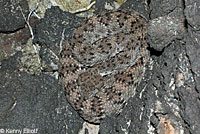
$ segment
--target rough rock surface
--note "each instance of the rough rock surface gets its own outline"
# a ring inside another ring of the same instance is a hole
[[[200,105],[199,100],[200,86],[199,67],[200,63],[199,53],[200,49],[199,16],[200,4],[199,0],[150,0],[136,1],[143,7],[138,10],[136,5],[132,4],[133,0],[128,0],[122,7],[126,9],[126,7],[131,7],[130,10],[135,10],[141,13],[147,11],[147,16],[149,16],[149,20],[165,16],[176,17],[181,15],[185,16],[184,26],[186,30],[185,36],[181,38],[175,38],[166,45],[162,45],[162,51],[157,51],[152,47],[148,47],[153,60],[147,70],[143,80],[137,89],[135,97],[130,99],[128,103],[120,114],[107,117],[100,123],[100,134],[122,134],[127,133],[146,134],[150,133],[159,134],[200,134],[200,122],[199,109]],[[21,55],[18,53],[8,59],[0,62],[0,90],[1,94],[0,107],[0,128],[38,128],[39,132],[44,133],[65,134],[63,133],[77,134],[81,127],[83,121],[67,102],[63,91],[56,80],[48,75],[43,74],[36,76],[19,71],[17,62]],[[67,24],[63,27],[59,27],[56,22],[52,25],[56,27],[53,31],[50,25],[46,21],[40,28],[46,29],[44,33],[51,33],[45,36],[45,34],[37,35],[41,32],[36,32],[34,36],[39,36],[37,42],[41,45],[45,44],[59,44],[61,37],[64,28],[74,27]],[[7,34],[23,27],[25,23],[23,18],[20,14],[20,25],[17,26],[11,25],[4,26],[2,31]],[[57,9],[53,8],[49,10],[52,20],[58,16]],[[7,8],[1,4],[0,12],[5,12]],[[64,33],[64,39],[70,39],[70,33]],[[101,10],[103,5],[100,4],[95,7]],[[60,50],[56,45],[52,50]],[[76,21],[69,19],[74,25]],[[44,58],[47,53],[42,53]],[[2,22],[0,18],[0,24],[6,24]],[[9,21],[7,24],[14,24]],[[61,11],[62,15],[67,15]],[[47,49],[47,45],[45,47]]]
[[[28,14],[28,4],[26,0],[4,0],[0,1],[0,32],[7,32],[5,33],[13,32],[21,28],[25,27],[25,20]]]
[[[78,115],[67,102],[61,87],[59,85],[57,80],[52,77],[47,75],[33,76],[23,72],[19,72],[18,68],[19,64],[19,59],[22,54],[18,53],[7,60],[3,60],[1,63],[0,74],[0,90],[1,94],[0,107],[0,126],[1,130],[11,129],[19,129],[23,131],[24,128],[35,130],[38,134],[49,133],[57,133],[61,134],[68,133],[78,133],[79,130],[83,121],[80,119],[75,119],[80,117]],[[76,129],[70,129],[72,128],[78,128]]]
[[[40,20],[40,22],[36,27],[34,31],[35,35],[34,42],[41,43],[39,44],[45,45],[55,52],[58,55],[60,51],[61,48],[59,48],[60,46],[60,41],[62,40],[66,40],[66,39],[71,37],[71,34],[75,27],[79,24],[82,19],[78,17],[73,14],[67,12],[63,12],[59,7],[52,7],[51,9],[47,9],[46,13],[44,18]]]
[[[68,13],[69,12],[64,12],[58,7],[52,7],[51,9],[47,9],[46,13],[44,18],[40,20],[40,23],[35,27],[34,32],[35,37],[33,41],[34,43],[38,43],[41,44],[41,48],[40,55],[42,61],[46,63],[46,67],[44,67],[44,72],[51,72],[57,70],[58,70],[58,65],[59,53],[61,52],[62,48],[62,44],[67,38],[71,38],[72,34],[71,34],[74,29],[79,25],[82,19],[74,14]]]

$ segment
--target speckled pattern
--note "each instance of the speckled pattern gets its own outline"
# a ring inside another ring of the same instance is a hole
[[[59,72],[60,74],[60,81],[63,85],[66,91],[66,95],[69,102],[80,115],[82,117],[86,120],[93,123],[98,123],[107,115],[120,113],[129,98],[135,96],[135,91],[143,76],[145,71],[145,66],[149,59],[149,54],[146,48],[147,44],[145,39],[146,33],[146,20],[136,12],[123,10],[117,10],[119,11],[104,12],[91,18],[84,24],[77,28],[74,32],[72,39],[66,42],[61,53]]]

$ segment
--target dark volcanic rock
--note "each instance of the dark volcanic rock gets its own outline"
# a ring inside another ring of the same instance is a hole
[[[183,36],[185,32],[184,22],[184,18],[183,16],[173,17],[165,16],[163,17],[159,17],[155,19],[149,21],[148,28],[148,36],[147,34],[148,43],[149,43],[151,47],[158,51],[161,51],[174,40],[177,39],[181,39]]]
[[[189,58],[191,64],[190,68],[193,74],[193,85],[188,88],[190,89],[186,89],[182,88],[180,91],[180,96],[183,108],[182,116],[185,122],[187,127],[187,131],[192,134],[199,134],[200,132],[200,115],[199,117],[200,111],[200,84],[200,30],[200,11],[200,1],[196,0],[185,1],[185,7],[186,7],[184,11],[187,21],[186,22],[188,29],[188,33],[185,38],[186,42],[186,46],[187,54]]]
[[[120,114],[107,117],[100,123],[100,134],[122,134],[126,133],[143,134],[151,133],[164,134],[179,134],[183,133],[190,134],[200,134],[200,104],[199,100],[200,92],[200,54],[199,9],[200,1],[196,0],[185,1],[181,0],[161,0],[133,1],[129,0],[120,8],[135,10],[141,13],[146,13],[145,17],[150,16],[150,23],[156,18],[162,17],[161,24],[166,24],[163,28],[168,31],[162,35],[156,33],[149,44],[149,48],[152,59],[147,67],[145,76],[137,90],[135,97],[131,98],[128,103]],[[38,129],[38,133],[61,134],[68,133],[73,134],[77,134],[82,125],[83,121],[67,102],[62,87],[60,87],[58,81],[52,77],[44,74],[33,76],[18,70],[18,61],[22,54],[18,53],[8,59],[0,62],[0,128],[20,128],[18,129],[29,128]],[[72,34],[73,29],[81,22],[81,19],[72,14],[62,11],[57,7],[53,7],[47,10],[45,18],[41,20],[39,25],[34,29],[35,39],[34,41],[42,45],[40,52],[40,56],[47,64],[56,63],[57,59],[50,54],[59,55],[60,49],[60,41],[69,39]],[[20,26],[13,25],[9,23],[5,27],[5,23],[0,27],[3,32],[14,31],[24,26],[25,22],[22,16],[20,16]],[[175,23],[178,29],[174,29],[170,32],[170,27],[166,25],[170,23],[163,22],[168,15],[170,21]],[[6,10],[11,8],[1,3],[10,3],[14,8],[18,2],[11,3],[11,0],[0,2],[1,6],[7,8],[0,8],[0,12]],[[112,0],[104,0],[102,1],[97,1],[98,6],[103,5]],[[177,21],[171,18],[181,16],[185,16],[185,20]],[[56,69],[47,66],[47,71],[55,71]],[[154,32],[160,32],[156,28],[157,23],[154,23]],[[27,4],[23,4],[22,8],[26,8]],[[181,36],[177,36],[176,32],[180,33]],[[17,10],[18,16],[21,12]],[[104,7],[98,9],[104,10]],[[186,33],[182,36],[184,30]],[[149,12],[147,7],[152,11]]]
[[[34,34],[35,34],[34,42],[38,42],[39,44],[46,45],[53,51],[57,54],[60,52],[60,40],[65,41],[65,40],[70,38],[75,27],[77,27],[80,23],[82,19],[71,13],[62,11],[59,7],[51,7],[51,8],[46,10],[45,15],[44,17],[36,27]]]
[[[186,45],[187,51],[187,53],[189,57],[191,64],[192,65],[191,68],[194,74],[196,84],[196,88],[200,94],[200,80],[199,82],[200,78],[200,31],[197,31],[193,29],[189,26],[188,33],[186,40],[187,46]]]
[[[18,60],[20,56],[18,52],[16,55],[7,60],[3,60],[1,63],[0,76],[0,90],[1,94],[0,107],[0,128],[5,130],[6,129],[19,129],[23,130],[24,128],[35,129],[38,134],[48,133],[51,134],[79,133],[78,132],[81,127],[83,122],[81,118],[77,114],[67,102],[64,93],[58,83],[54,78],[47,75],[33,76],[26,73],[20,72],[18,70]],[[67,126],[67,128],[64,127]]]
[[[46,65],[44,69],[45,72],[49,72],[53,71],[58,70],[58,60],[59,54],[61,50],[61,46],[66,40],[71,38],[74,28],[78,26],[80,23],[82,19],[74,14],[67,12],[62,11],[59,7],[52,7],[45,12],[45,16],[36,27],[34,34],[35,34],[34,43],[39,43],[42,47],[41,46],[40,56],[42,60],[43,61],[44,61]]]
[[[149,15],[150,11],[147,4],[149,3],[146,3],[146,0],[138,0],[140,1],[134,0],[127,0],[120,8],[131,10],[135,10],[136,11],[142,15],[144,15],[142,16],[148,20],[149,19]]]
[[[147,19],[149,19],[149,11],[150,13],[147,3],[146,4],[145,0],[136,1],[134,0],[128,0],[120,6],[120,10],[121,9],[133,10],[141,14]],[[113,8],[111,9],[108,10],[112,10],[116,10],[117,7],[116,6],[114,3],[117,1],[113,0],[96,0],[96,11],[94,12],[98,13],[105,10],[107,10],[109,9],[104,8],[107,6],[105,5],[111,5],[109,6]]]
[[[150,120],[150,113],[151,115],[150,109],[153,109],[156,96],[154,95],[154,91],[155,92],[151,86],[153,85],[151,84],[147,85],[147,84],[152,76],[151,72],[152,71],[148,70],[143,78],[147,80],[145,81],[143,81],[137,89],[137,92],[135,96],[129,100],[127,104],[124,108],[122,112],[118,115],[109,116],[102,121],[100,125],[100,133],[103,134],[117,134],[115,133],[121,134],[126,133],[141,134],[145,134],[148,130],[148,124]]]
[[[29,11],[28,4],[26,0],[1,0],[0,3],[0,32],[13,32],[19,29],[24,27],[25,25],[25,20],[27,16]],[[24,14],[24,18],[23,16],[22,14]]]
[[[187,19],[188,33],[188,34],[186,38],[187,49],[187,53],[189,57],[191,64],[192,70],[194,74],[196,84],[196,88],[200,94],[200,91],[200,55],[200,24],[200,13],[199,15],[200,7],[197,5],[200,5],[200,2],[197,0],[192,0],[190,1],[186,1],[186,7],[184,11]]]
[[[184,11],[187,21],[194,29],[199,30],[200,30],[200,4],[199,0],[186,0],[185,3],[185,9]]]
[[[168,15],[169,16],[178,16],[183,15],[184,3],[184,1],[182,0],[163,0],[165,1],[161,0],[151,0],[149,5],[150,7],[150,18],[152,19],[157,18],[159,17]]]
[[[186,132],[190,132],[192,134],[199,134],[200,130],[199,123],[200,125],[200,102],[198,93],[194,90],[189,90],[182,88],[179,90],[179,94],[181,103],[183,110],[181,114],[181,115],[185,122],[186,126],[190,127],[184,130],[186,130]]]
[[[120,115],[108,117],[100,124],[100,131],[102,134],[111,133],[131,133],[144,134],[149,132],[158,133],[182,133],[183,131],[186,133],[196,134],[200,133],[199,126],[199,106],[200,108],[199,98],[200,86],[199,70],[200,66],[199,57],[199,39],[200,35],[198,30],[199,24],[199,17],[198,13],[199,9],[193,10],[189,8],[191,3],[197,8],[200,2],[190,1],[185,3],[186,7],[185,11],[186,19],[194,19],[194,21],[190,20],[187,22],[183,16],[184,5],[183,1],[177,0],[171,0],[165,1],[158,0],[150,2],[151,18],[156,18],[155,20],[150,20],[149,25],[155,26],[153,31],[151,28],[152,35],[151,33],[150,50],[154,62],[152,71],[146,71],[152,73],[152,75],[145,74],[151,78],[145,77],[144,80],[149,80],[146,86],[140,86],[137,90],[138,92],[135,97],[131,99]],[[161,24],[159,29],[157,22]],[[145,81],[140,84],[145,85]],[[153,23],[156,19],[159,20]],[[155,50],[161,51],[159,53]],[[162,29],[161,32],[159,30]]]

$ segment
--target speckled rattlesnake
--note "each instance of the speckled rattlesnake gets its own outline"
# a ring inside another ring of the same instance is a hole
[[[66,91],[66,95],[69,102],[80,115],[82,117],[86,120],[93,123],[99,123],[105,116],[113,113],[117,114],[120,113],[127,100],[135,95],[135,91],[142,78],[145,71],[145,66],[149,58],[149,54],[146,48],[147,44],[145,39],[146,33],[146,20],[137,13],[132,11],[118,10],[119,11],[104,12],[89,19],[87,22],[76,29],[71,40],[67,41],[61,53],[59,73],[60,71],[60,80]]]

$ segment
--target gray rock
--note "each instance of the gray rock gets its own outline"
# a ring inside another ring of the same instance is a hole
[[[158,51],[161,51],[174,40],[177,39],[181,39],[185,33],[184,20],[183,16],[175,17],[163,16],[165,17],[160,17],[149,21],[148,28],[148,34],[147,36],[148,42],[152,48],[153,48]]]
[[[26,0],[4,0],[0,1],[0,32],[6,32],[4,33],[13,32],[24,27],[25,27],[25,20],[27,16],[29,11],[28,4]],[[23,16],[22,14],[24,14],[24,18]]]
[[[194,29],[199,30],[200,30],[200,4],[199,0],[190,0],[188,1],[189,0],[185,1],[185,7],[184,11],[187,21]]]
[[[35,34],[34,42],[44,45],[45,45],[51,49],[54,53],[58,55],[60,51],[60,42],[61,40],[65,41],[66,39],[70,38],[75,27],[79,25],[82,19],[71,13],[62,11],[59,7],[51,7],[51,8],[46,10],[44,18],[40,20],[40,22],[36,27],[34,34]]]
[[[1,65],[0,72],[0,90],[1,94],[0,107],[0,128],[5,130],[8,129],[20,129],[25,131],[24,128],[35,130],[39,134],[47,133],[62,134],[69,133],[73,134],[78,133],[82,125],[83,121],[73,109],[67,102],[64,93],[62,89],[59,85],[57,80],[47,75],[34,76],[23,72],[19,72],[17,68],[18,67],[19,53],[7,60],[3,60]]]

